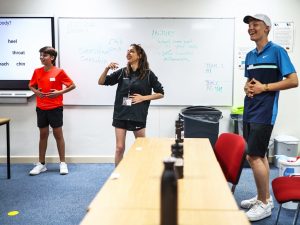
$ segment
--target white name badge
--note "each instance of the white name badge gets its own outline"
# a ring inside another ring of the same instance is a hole
[[[55,77],[50,77],[50,82],[54,82],[55,81]]]
[[[123,97],[123,101],[122,105],[127,106],[131,106],[132,104],[132,99],[127,97]]]

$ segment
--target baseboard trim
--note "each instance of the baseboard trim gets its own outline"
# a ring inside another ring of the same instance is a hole
[[[67,156],[66,158],[66,162],[69,163],[114,163],[114,157],[112,156]],[[38,161],[38,157],[34,156],[11,156],[10,162],[13,164],[30,163],[34,163]],[[46,162],[49,163],[55,163],[59,162],[59,157],[57,156],[47,156],[46,158]],[[6,157],[2,156],[0,156],[0,163],[6,163]]]

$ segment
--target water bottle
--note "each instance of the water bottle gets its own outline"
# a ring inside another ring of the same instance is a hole
[[[182,121],[179,117],[179,119],[175,121],[175,140],[176,140],[181,143],[183,142],[184,134],[183,119]]]
[[[164,170],[161,179],[161,199],[160,220],[160,225],[177,225],[177,181],[176,176],[174,170],[174,165],[175,161],[172,157],[168,159],[164,160]]]
[[[184,176],[184,168],[183,151],[183,145],[181,144],[176,140],[176,143],[171,146],[171,152],[172,152],[171,156],[175,158],[174,170],[176,175],[177,179],[182,179]]]
[[[179,117],[180,125],[181,133],[182,143],[184,140],[184,121],[182,117]]]

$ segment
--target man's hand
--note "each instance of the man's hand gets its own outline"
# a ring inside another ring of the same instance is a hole
[[[254,78],[251,79],[251,80],[247,82],[244,88],[245,92],[248,97],[252,98],[256,95],[261,93],[265,91],[265,84],[263,84],[259,81]]]

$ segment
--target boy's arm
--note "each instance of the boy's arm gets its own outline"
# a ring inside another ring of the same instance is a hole
[[[39,97],[42,98],[44,97],[44,94],[40,91],[42,90],[38,89],[36,85],[33,85],[29,84],[28,86],[31,91]]]
[[[73,82],[72,84],[63,89],[61,94],[64,94],[76,88],[76,86]]]
[[[52,89],[51,92],[47,93],[46,96],[50,98],[54,98],[60,95],[62,95],[66,93],[71,91],[72,90],[76,88],[75,84],[73,82],[72,84],[61,90],[58,90]]]

